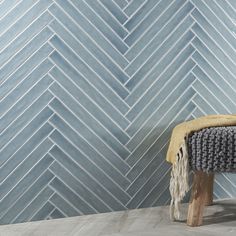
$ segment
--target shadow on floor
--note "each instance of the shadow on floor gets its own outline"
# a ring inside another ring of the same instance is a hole
[[[225,202],[217,203],[217,202],[212,206],[217,207],[224,210],[220,210],[214,213],[203,217],[203,225],[207,225],[221,223],[231,222],[234,224],[231,226],[235,226],[236,214],[236,205],[235,203]]]

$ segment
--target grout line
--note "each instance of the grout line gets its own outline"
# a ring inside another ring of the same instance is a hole
[[[124,205],[120,200],[115,197],[117,196],[115,196],[107,189],[103,186],[101,184],[95,177],[82,166],[73,159],[67,152],[68,151],[66,151],[60,147],[60,148],[58,147],[63,153],[69,157],[71,161],[72,161],[77,165],[88,175],[103,189],[115,200],[122,205]],[[88,157],[73,144],[70,140],[65,137],[65,139],[76,149],[80,151],[78,152],[80,152],[86,157]],[[56,130],[61,134],[64,138],[64,134],[63,136],[60,131]],[[50,121],[50,126],[51,124],[54,128],[55,126],[51,123]],[[125,191],[124,190],[120,188],[124,193],[125,193]],[[111,181],[115,183],[113,180]],[[103,170],[100,171],[104,172]],[[126,193],[127,195],[128,197],[128,194]],[[98,168],[100,169],[99,166]]]
[[[56,95],[54,95],[63,105],[67,109],[82,123],[91,131],[89,132],[93,132],[96,137],[100,140],[101,139],[96,133],[92,130],[80,119],[75,115],[71,109],[66,106]],[[102,154],[96,149],[95,149],[105,160],[106,161],[111,165],[123,176],[124,176],[120,170],[115,166]],[[102,139],[103,144],[107,146],[107,148],[111,150],[117,158],[119,158],[126,166],[128,165],[117,153],[104,143]],[[61,118],[64,122],[68,124],[68,122],[53,108],[49,105],[50,109],[54,111],[53,112]],[[89,143],[86,139],[70,126],[74,131],[79,136],[83,139],[93,148],[94,148],[92,144]],[[63,136],[64,138],[64,135]]]
[[[121,191],[125,193],[125,191],[116,181],[112,179],[112,177],[105,172],[97,163],[90,159],[88,155],[77,146],[73,141],[69,140],[69,139],[63,132],[58,129],[56,125],[55,125],[49,120],[50,125],[54,127],[63,137],[65,139],[76,149],[83,154],[84,157],[95,166],[102,172],[106,175],[105,176],[113,182],[118,186]],[[55,114],[61,118],[73,131],[74,132],[82,139],[96,152],[107,161],[100,152],[96,149],[90,144],[89,144],[85,138],[78,133],[75,129],[71,127],[69,123],[62,118],[59,114],[54,111],[54,115]],[[124,178],[124,176],[114,165],[114,169],[117,169],[121,174]],[[109,160],[108,162],[110,163]]]
[[[65,167],[67,166],[62,166],[62,165],[58,160],[57,162],[56,157],[52,156],[54,155],[50,153],[48,154],[55,159],[58,164],[63,168],[78,182],[85,188],[86,188],[88,192],[89,192],[93,195],[100,201],[108,208],[112,211],[114,210],[106,204],[96,193],[94,193],[92,189],[91,189],[86,185],[82,182],[81,182],[79,178],[78,178],[71,172],[70,171],[70,170]],[[59,192],[55,193],[57,194],[61,197],[67,202],[71,205],[69,201],[67,201]],[[59,179],[62,179],[58,176],[51,170],[55,176]],[[53,142],[54,142],[50,137],[48,138]]]

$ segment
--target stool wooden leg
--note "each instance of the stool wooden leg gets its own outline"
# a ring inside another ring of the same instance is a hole
[[[213,204],[213,191],[214,177],[214,173],[211,173],[207,175],[206,180],[207,178],[206,183],[207,187],[206,191],[205,206],[208,206]]]
[[[201,171],[196,171],[194,174],[193,184],[190,202],[189,204],[187,221],[187,225],[192,226],[200,226],[202,223],[203,212],[205,204],[206,198],[207,186],[206,181],[207,183],[207,174]]]

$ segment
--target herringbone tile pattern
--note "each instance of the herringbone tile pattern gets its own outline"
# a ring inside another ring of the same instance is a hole
[[[236,5],[234,0],[132,0],[6,0],[0,2],[0,97],[1,101],[0,142],[0,220],[1,224],[72,216],[168,204],[170,199],[168,188],[170,166],[164,161],[171,130],[179,122],[206,114],[223,113],[235,113],[236,109],[236,36]],[[220,198],[236,196],[235,176],[227,175],[219,175],[216,180],[215,197]]]

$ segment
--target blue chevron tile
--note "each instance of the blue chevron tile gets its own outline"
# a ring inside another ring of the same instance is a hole
[[[113,132],[116,138],[124,140],[120,142],[122,142],[127,140],[127,138],[125,134],[122,138],[115,134],[118,129],[119,133],[123,133],[123,132],[118,126],[119,124],[122,128],[128,126],[128,123],[117,111],[113,110],[113,107],[109,106],[104,109],[104,110],[108,112],[106,113],[100,108],[90,99],[77,87],[67,79],[66,78],[62,73],[57,73],[57,77],[55,77],[62,85],[74,98],[69,100],[75,100],[74,104],[80,103],[78,105],[82,110],[86,110],[95,117],[106,127],[107,125],[107,128],[112,134]],[[65,91],[57,84],[53,84],[50,88],[50,89],[58,98],[67,96]],[[90,91],[94,93],[93,97],[94,98],[98,100],[99,96],[95,97],[95,93],[92,88]],[[55,74],[56,70],[54,70],[51,72]],[[101,99],[101,103],[102,102],[106,100]],[[107,116],[111,113],[111,117]],[[60,90],[62,93],[62,95],[60,95]],[[113,117],[115,120],[114,122],[112,119]],[[106,105],[105,101],[103,105]],[[73,106],[73,103],[70,105]],[[117,123],[118,125],[116,125],[116,121]],[[111,129],[115,128],[115,130]]]
[[[200,81],[196,81],[193,85],[193,88],[203,97],[207,97],[207,103],[208,101],[218,114],[219,113],[225,114],[229,113],[229,110],[222,104],[218,102],[217,103],[216,97],[212,94],[208,90]]]
[[[236,48],[235,45],[236,45],[235,38],[232,33],[228,29],[217,17],[203,2],[203,1],[194,0],[192,1],[194,4],[198,9],[207,19],[217,31],[221,33],[224,38],[235,48]]]
[[[96,108],[92,102],[84,96],[84,94],[80,92],[80,90],[73,88],[73,84],[68,81],[68,79],[66,83],[66,78],[58,69],[52,69],[51,74],[63,87],[69,91],[71,95],[74,95],[75,99],[73,99],[63,88],[58,85],[53,85],[50,89],[59,99],[77,115],[95,131],[97,130],[98,134],[100,133],[99,131],[104,129],[101,125],[102,124],[124,145],[129,139],[125,132],[118,126],[107,116],[100,110]],[[111,138],[112,137],[105,129],[103,133],[104,136],[106,132],[107,137]],[[118,124],[122,126],[122,120],[118,120]],[[74,100],[78,98],[79,103]],[[97,120],[102,123],[100,124],[96,121]],[[106,140],[106,137],[103,138]],[[95,119],[92,115],[94,115]],[[98,128],[96,129],[96,125]],[[119,117],[119,115],[116,116]]]
[[[5,15],[6,14],[17,5],[18,2],[19,4],[19,0],[13,0],[11,1],[3,1],[1,2],[0,15],[1,17]]]
[[[22,1],[18,4],[17,4],[15,8],[8,13],[1,21],[0,28],[0,32],[3,32],[8,28],[20,17],[30,8],[35,4],[35,1],[33,0],[30,0],[26,1]]]
[[[29,155],[27,156],[23,156],[21,162],[17,160],[18,163],[20,163],[15,170],[10,176],[5,175],[8,174],[13,170],[9,170],[6,174],[7,166],[4,169],[4,173],[1,173],[1,181],[5,176],[4,182],[1,183],[0,190],[1,190],[0,195],[0,199],[2,199],[17,183],[25,174],[26,173],[41,159],[45,156],[47,151],[49,151],[52,146],[53,146],[52,142],[47,139],[46,139]]]
[[[19,198],[17,200],[6,213],[2,216],[1,221],[2,223],[6,223],[11,222],[14,220],[15,216],[19,214],[28,204],[28,202],[32,200],[48,183],[48,182],[54,178],[53,174],[48,171],[46,171],[43,175],[39,177],[29,189]]]
[[[114,17],[121,23],[119,24],[123,24],[128,18],[123,12],[113,1],[107,0],[100,0],[100,1],[103,5],[113,16]]]
[[[1,182],[22,162],[26,157],[30,155],[31,151],[33,153],[38,150],[34,148],[36,148],[38,144],[40,149],[41,146],[39,144],[47,137],[52,130],[52,127],[48,124],[46,124],[38,130],[24,145],[19,148],[17,152],[13,154],[9,160],[2,165],[1,166],[2,169],[0,173],[0,180]],[[46,145],[44,151],[47,152],[47,150]],[[3,162],[4,161],[0,162],[3,163]]]
[[[226,176],[225,178],[225,174],[221,175],[217,174],[216,177],[216,181],[222,185],[223,186],[227,186],[227,192],[231,194],[231,196],[235,196],[236,194],[236,190],[233,182],[231,182]],[[233,174],[232,175],[233,177]]]
[[[125,61],[121,54],[113,47],[111,45],[107,39],[94,27],[77,11],[66,1],[57,0],[62,6],[67,13],[72,17],[75,22],[80,22],[80,25],[86,33],[87,32],[92,38],[96,38],[96,44],[97,44],[112,58],[119,64],[124,66]],[[76,37],[80,32],[76,24],[74,23],[73,25],[73,21],[66,16],[56,5],[52,5],[49,9],[52,14],[56,16],[56,18],[60,20],[61,18],[62,23],[66,25],[68,28],[68,24],[70,24],[73,31],[76,27],[77,34],[76,32]],[[88,36],[83,39],[84,40],[89,37]],[[83,35],[80,35],[80,39],[81,37]]]
[[[234,9],[236,9],[236,2],[233,0],[228,0],[228,1],[233,8]]]
[[[193,39],[194,35],[191,31],[187,31],[182,37],[176,44],[174,48],[167,54],[169,48],[167,48],[165,44],[161,47],[146,61],[144,65],[142,65],[126,84],[126,86],[129,90],[133,90],[138,83],[146,76],[155,65],[156,64],[156,60],[157,62],[163,54],[166,56],[172,53],[173,54],[177,55],[186,45],[187,44]],[[172,58],[169,55],[169,59],[168,57],[165,57],[166,61],[163,59],[162,58],[161,63],[165,63],[168,65]],[[173,38],[171,41],[173,40],[174,42]]]
[[[42,31],[30,42],[19,52],[1,69],[0,74],[1,78],[5,79],[7,77],[25,61],[29,57],[34,53],[35,53],[39,46],[39,45],[43,45],[52,35],[52,32],[47,28]]]
[[[133,115],[132,113],[137,109],[145,106],[140,106],[139,104],[145,103],[153,96],[149,96],[149,94],[152,94],[152,90],[155,91],[154,94],[156,94],[156,89],[159,91],[161,87],[165,84],[165,80],[169,80],[167,79],[171,77],[171,74],[175,73],[178,68],[189,58],[194,51],[194,48],[190,45],[187,47],[175,57],[175,54],[171,56],[171,58],[175,58],[175,60],[172,59],[173,62],[169,61],[164,66],[167,67],[169,66],[168,71],[167,69],[165,73],[161,74],[160,71],[164,69],[163,64],[159,63],[145,79],[145,81],[142,81],[126,99],[127,103],[132,107],[128,113],[127,112],[126,116],[129,120],[132,119]],[[173,54],[172,50],[169,55]],[[146,97],[149,98],[145,101],[144,101]],[[144,94],[143,98],[141,96]]]
[[[170,166],[166,163],[165,162],[165,167],[168,166],[165,169],[166,173],[162,174],[164,175],[159,175],[159,172],[157,176],[155,176],[155,173],[152,177],[150,181],[156,186],[150,190],[150,188],[146,189],[148,190],[148,194],[145,194],[144,199],[139,203],[138,207],[142,208],[146,208],[148,206],[152,205],[158,195],[160,195],[161,194],[157,191],[163,186],[167,186],[169,181],[170,172],[170,168],[168,169],[166,169]],[[147,188],[149,185],[148,183],[145,187]],[[153,178],[156,177],[156,179]],[[164,168],[163,166],[162,168]],[[156,184],[157,183],[159,184]]]
[[[62,211],[67,217],[78,216],[80,215],[79,211],[77,210],[72,206],[58,194],[56,193],[55,192],[51,198],[50,197],[50,202]]]
[[[107,136],[110,137],[110,141],[105,138],[101,137],[98,136],[101,136],[98,132],[97,135],[91,131],[88,127],[71,113],[62,103],[57,100],[53,100],[50,104],[50,107],[59,115],[72,126],[74,130],[75,130],[85,139],[86,139],[89,144],[95,147],[97,147],[97,149],[101,154],[105,156],[107,160],[112,160],[110,161],[114,162],[111,158],[110,156],[114,156],[116,154],[110,150],[112,149],[118,154],[123,157],[123,155],[127,156],[128,154],[126,149],[124,149],[123,145],[115,140],[108,132]],[[122,166],[120,162],[116,164],[117,167]],[[104,136],[106,136],[106,131],[104,131]],[[99,130],[103,130],[105,128],[103,128]],[[101,141],[102,138],[104,142]],[[118,155],[117,158],[119,158]],[[91,123],[90,126],[92,125]]]
[[[36,180],[45,170],[53,161],[53,160],[50,156],[46,156],[41,160],[31,169],[29,173],[22,178],[14,189],[11,190],[1,202],[0,208],[1,210],[0,217],[4,216],[3,215],[16,200],[19,199],[19,198]]]
[[[70,170],[71,175],[72,174],[82,182],[86,186],[90,189],[92,190],[92,192],[105,202],[109,206],[114,210],[121,210],[125,209],[125,207],[106,190],[100,183],[83,169],[79,166],[76,163],[74,158],[78,158],[78,156],[73,154],[73,150],[71,149],[68,150],[68,155],[70,155],[70,158],[63,152],[58,147],[54,147],[50,152],[54,158],[69,170]],[[59,133],[55,131],[55,135],[57,135],[57,137]]]
[[[194,97],[193,101],[197,106],[198,107],[202,109],[200,110],[204,112],[204,114],[217,114],[217,112],[212,108],[213,107],[209,105],[206,100],[205,100],[199,95],[198,95]]]
[[[107,117],[101,113],[101,117],[96,117],[96,119],[82,106],[78,103],[67,93],[59,86],[54,85],[51,89],[50,87],[51,90],[62,102],[64,104],[75,114],[79,117],[79,119],[85,123],[92,130],[105,142],[109,145],[113,146],[112,143],[113,142],[115,146],[119,146],[119,142],[124,145],[129,139],[125,132],[112,122],[108,119],[104,119]],[[101,134],[101,130],[103,130],[102,135]],[[101,124],[98,122],[100,120]],[[103,124],[104,126],[100,125]]]
[[[167,145],[165,145],[157,154],[151,162],[150,160],[150,164],[144,169],[142,167],[142,171],[140,174],[140,167],[138,164],[139,168],[137,166],[133,166],[135,167],[134,171],[132,168],[131,172],[129,172],[127,176],[129,179],[133,179],[133,181],[132,183],[127,190],[127,192],[133,196],[134,195],[142,188],[149,179],[151,176],[147,173],[151,173],[158,172],[158,169],[163,163],[164,162],[163,157],[165,154],[167,150]]]
[[[193,112],[192,114],[194,118],[193,119],[203,116],[204,116],[204,112],[198,108],[196,108]]]
[[[160,127],[156,127],[149,135],[146,139],[146,143],[144,142],[141,143],[140,147],[136,148],[139,149],[134,151],[134,156],[130,155],[128,160],[127,161],[132,165],[132,170],[134,167],[134,171],[130,171],[130,180],[133,181],[141,171],[140,168],[143,164],[143,167],[147,165],[151,159],[165,143],[164,136],[161,136],[163,132],[163,131],[167,132],[165,135],[168,135],[168,130],[164,130],[164,128],[162,127],[166,127],[165,122],[169,124],[169,123],[174,122],[170,125],[174,125],[171,127],[173,127],[179,123],[186,119],[186,114],[185,116],[181,116],[178,114],[177,118],[172,121],[172,120],[174,116],[174,112],[178,107],[173,107],[166,116],[171,116],[167,121],[167,117],[160,122]],[[191,101],[191,103],[187,105],[187,106],[183,108],[187,110],[185,111],[180,110],[182,113],[187,112],[192,112],[195,107],[195,106]],[[185,93],[191,96],[190,97],[191,99],[194,95],[194,91],[190,88],[189,91]],[[152,141],[152,145],[146,150],[145,146],[148,141]],[[172,132],[169,132],[169,137],[171,133]],[[141,149],[143,146],[144,150]],[[139,172],[136,170],[139,169]],[[182,102],[184,101],[180,101],[178,102]],[[183,106],[187,104],[185,103]],[[154,146],[157,145],[159,146]]]
[[[189,3],[187,3],[179,9],[178,8],[178,12],[177,9],[172,12],[165,12],[165,13],[156,23],[153,27],[153,30],[150,30],[133,46],[131,48],[126,54],[127,59],[132,60],[131,65],[133,64],[133,60],[137,60],[136,58],[144,57],[143,56],[144,54],[146,59],[148,54],[149,55],[151,55],[154,50],[165,40],[168,35],[169,34],[173,32],[177,26],[189,13],[192,10],[193,6]],[[181,23],[180,25],[180,29],[186,27],[186,22],[181,28]],[[168,19],[167,23],[162,23],[165,22],[165,18],[169,18]],[[174,17],[170,17],[174,14],[175,13]],[[147,42],[149,42],[148,44],[147,46]],[[146,52],[147,55],[145,55]],[[190,20],[192,19],[187,19]],[[187,23],[189,22],[188,20]],[[190,24],[192,23],[191,21]]]
[[[4,115],[0,121],[0,130],[1,132],[18,116],[26,109],[42,94],[44,90],[48,88],[52,82],[51,78],[47,75],[46,75],[29,91],[11,107]]]
[[[131,105],[133,103],[134,103],[137,98],[138,94],[139,90],[146,91],[145,95],[140,98],[134,105],[126,115],[128,119],[133,121],[126,131],[130,134],[131,129],[132,131],[132,125],[133,127],[136,122],[136,117],[138,120],[138,115],[151,100],[161,92],[157,92],[158,88],[161,88],[165,86],[176,73],[179,69],[184,70],[184,74],[181,76],[184,76],[191,70],[195,63],[191,62],[193,61],[189,59],[194,50],[192,46],[188,46],[187,48],[183,50],[179,56],[173,62],[168,68],[159,78],[155,80],[151,87],[147,88],[144,86],[138,88],[140,89],[135,90],[132,94],[136,93],[135,97],[131,96],[127,100],[127,102],[132,101]],[[156,78],[158,75],[158,71],[160,70],[154,70],[150,75],[148,79],[148,81],[152,78]],[[144,94],[141,91],[140,94]]]
[[[59,143],[58,145],[62,147],[67,148],[64,144],[70,145],[74,155],[76,154],[80,157],[75,160],[82,166],[85,167],[87,166],[87,171],[98,179],[102,181],[104,185],[110,188],[114,187],[111,185],[111,178],[113,184],[118,183],[116,187],[116,191],[113,189],[112,191],[122,196],[122,201],[126,201],[128,196],[125,193],[121,188],[124,188],[127,187],[128,181],[121,177],[119,173],[113,169],[111,167],[103,158],[101,154],[96,151],[89,143],[87,143],[77,134],[61,121],[60,118],[55,115],[51,120],[54,126],[57,127],[64,136],[53,133],[52,137],[56,138],[55,142]],[[65,138],[70,139],[74,146],[67,142]],[[120,184],[121,189],[117,187]]]
[[[44,123],[46,122],[48,118],[52,115],[52,111],[46,107],[43,111],[26,126],[21,132],[8,143],[7,144],[1,151],[1,164],[13,155],[16,150],[22,145],[24,144],[24,143],[32,134],[34,132]],[[50,126],[48,128],[50,131]]]
[[[221,101],[224,101],[225,107],[229,110],[236,110],[236,106],[235,101],[230,99],[227,95],[228,95],[228,91],[227,93],[224,92],[227,92],[223,90],[216,85],[201,69],[201,68],[197,66],[197,67],[194,68],[192,72],[193,72],[198,79],[199,80],[203,83],[206,87],[211,88],[211,92],[215,95],[214,96],[221,99]]]
[[[225,67],[233,73],[236,74],[235,63],[231,60],[230,59],[219,46],[215,44],[215,43],[201,28],[201,27],[196,24],[194,24],[194,26],[192,28],[193,31],[201,42],[212,52],[214,52],[214,54],[221,62]]]
[[[211,79],[215,81],[216,84],[220,84],[220,87],[225,91],[227,91],[227,95],[234,101],[235,97],[235,91],[234,87],[233,87],[229,84],[227,80],[224,80],[224,78],[218,74],[212,66],[197,52],[195,52],[192,57],[197,63],[200,67]],[[225,82],[222,82],[223,81]]]
[[[108,98],[113,104],[118,105],[119,105],[119,110],[123,113],[124,113],[128,110],[128,106],[121,100],[116,96],[114,92],[109,89],[106,85],[100,82],[99,84],[99,79],[97,76],[91,75],[95,79],[90,79],[90,82],[89,82],[80,74],[67,62],[57,53],[56,52],[51,55],[52,60],[64,71],[68,74],[70,78],[99,104],[104,109],[110,113],[109,111],[113,111],[115,115],[112,117],[116,120],[121,124],[121,126],[125,125],[126,127],[127,123],[122,116],[118,115],[119,114],[119,113],[115,111],[108,101],[107,103],[106,101],[99,91],[103,92],[104,96]],[[92,86],[91,81],[91,80],[94,80],[92,81],[96,86],[97,84],[97,89]],[[118,116],[119,118],[120,119],[115,118]],[[77,79],[79,76],[80,80]],[[121,122],[118,121],[121,120]],[[107,107],[108,109],[105,108]]]
[[[163,206],[168,205],[171,200],[170,191],[169,192],[169,187],[167,187],[169,186],[165,187],[164,191],[160,193],[160,194],[157,198],[152,204],[151,206],[154,207],[159,206]]]
[[[86,63],[79,58],[76,54],[65,45],[63,41],[62,41],[56,36],[54,36],[50,41],[56,49],[62,53],[67,59],[73,63],[71,64],[77,63],[76,66],[81,72],[84,76],[89,77],[89,76],[98,77],[98,75],[102,76],[99,71],[98,68],[94,68],[96,65],[93,60],[95,59],[91,58],[90,59],[87,63]],[[113,66],[112,69],[110,68],[107,69],[111,69],[113,74],[115,74],[117,79],[122,83],[123,83],[128,80],[128,76],[124,74],[120,69],[116,70],[115,66]],[[104,78],[106,81],[111,80],[111,76],[110,78]],[[92,70],[99,73],[99,74],[92,72]],[[83,52],[80,50],[82,54],[81,56],[83,57]],[[105,72],[105,77],[107,73],[108,72]],[[77,48],[75,47],[74,47],[75,50]],[[109,82],[112,83],[112,82],[113,81]],[[73,48],[73,44],[72,47]]]
[[[217,72],[230,83],[233,87],[236,86],[235,75],[234,77],[233,73],[226,69],[226,67],[222,64],[220,62],[218,58],[211,52],[208,49],[198,38],[195,38],[192,42],[195,47],[198,51],[208,62],[212,67],[214,67]]]
[[[21,213],[17,215],[15,219],[14,219],[12,223],[17,223],[24,222],[30,220],[32,216],[36,213],[41,206],[45,204],[52,195],[53,194],[53,190],[51,188],[47,187],[46,187],[31,201],[29,205],[27,205]]]
[[[30,106],[27,110],[14,121],[13,121],[9,127],[4,130],[0,137],[0,149],[17,133],[29,122],[28,117],[30,116],[34,117],[37,114],[43,110],[43,109],[49,102],[52,98],[53,97],[52,94],[47,91],[45,93],[38,98],[34,104]]]
[[[107,11],[106,11],[98,1],[90,0],[86,0],[86,2],[96,14],[100,16],[104,21],[108,25],[116,32],[119,37],[123,39],[128,33],[116,19]]]
[[[51,181],[49,186],[52,187],[52,188],[66,199],[77,209],[83,214],[91,214],[96,212],[94,208],[89,205],[86,201],[82,199],[69,188],[62,182],[57,178],[54,178],[53,181]]]
[[[235,29],[235,25],[227,14],[226,14],[224,9],[226,5],[225,4],[223,9],[221,9],[220,5],[219,7],[215,1],[206,1],[204,0],[204,2],[211,10],[223,23],[229,31],[234,31]],[[227,5],[227,2],[226,3]]]
[[[38,1],[33,7],[29,9],[24,16],[17,20],[16,23],[6,30],[2,36],[1,34],[1,40],[0,51],[4,47],[11,41],[19,34],[27,28],[29,24],[33,22],[36,18],[42,14],[52,2],[52,0],[45,0],[41,1]],[[30,1],[33,2],[33,1],[34,0]]]
[[[220,184],[215,181],[214,184],[214,192],[217,196],[217,198],[222,198],[220,199],[228,198],[226,197],[230,195],[228,193],[227,190],[224,189]]]
[[[194,10],[191,15],[193,16],[202,29],[206,31],[209,36],[217,43],[234,62],[236,61],[236,52],[232,49],[236,48],[236,43],[232,44],[230,44],[224,39],[223,35],[220,34],[205,18],[197,9],[194,9]]]
[[[160,124],[161,128],[157,131],[160,135],[153,145],[150,148],[135,164],[126,175],[128,179],[132,180],[132,183],[127,190],[127,192],[133,196],[135,192],[136,191],[144,184],[146,179],[150,176],[150,173],[153,173],[156,168],[158,168],[160,162],[163,162],[166,151],[165,146],[168,142],[171,132],[171,131],[178,122],[185,120],[188,116],[188,115],[192,113],[195,108],[195,105],[191,102],[189,102],[178,114],[174,119],[174,120],[169,119],[169,126],[166,128],[164,125],[164,121]]]
[[[56,175],[59,180],[63,181],[66,185],[83,199],[95,209],[96,211],[101,212],[106,212],[110,210],[110,208],[108,207],[98,198],[90,191],[83,185],[73,176],[64,168],[59,164],[58,163],[54,163],[50,168],[51,171]],[[58,204],[59,206],[57,207],[60,207],[60,203]]]
[[[81,29],[67,16],[61,11],[60,12],[58,8],[51,8],[50,10],[57,16],[57,20],[59,20],[67,29],[69,31],[92,53],[96,56],[94,57],[98,57],[103,60],[101,61],[107,60],[107,55],[106,53],[113,58],[116,63],[122,68],[124,68],[128,63],[123,57],[118,54],[112,54],[108,52],[109,48],[107,49],[103,47],[100,48],[85,32]],[[102,50],[104,48],[105,52]]]
[[[115,3],[122,9],[126,8],[124,7],[127,6],[127,1],[125,0],[114,0]]]
[[[165,12],[166,9],[170,9],[172,8],[167,8],[174,2],[171,0],[162,0],[155,6],[155,10],[154,10],[146,17],[144,21],[140,24],[125,38],[125,42],[130,46],[131,46],[139,39],[138,44],[139,43],[146,44],[143,42],[147,42],[150,41],[153,36],[158,32],[158,28],[155,27],[155,23],[151,28],[149,28],[148,27],[157,19],[160,21],[163,17],[162,13]],[[178,5],[182,3],[183,5],[183,1],[181,0],[179,1],[181,2],[176,2],[172,5]],[[126,55],[125,54],[126,58],[130,60],[133,59]],[[143,35],[144,31],[146,33]],[[164,20],[163,18],[163,22],[164,24]],[[141,37],[141,41],[139,38]],[[148,28],[148,32],[147,30],[146,32],[147,29]],[[175,10],[177,9],[176,7]]]
[[[139,158],[141,156],[145,153],[150,146],[155,141],[159,134],[153,127],[157,123],[156,121],[162,119],[165,121],[163,116],[167,111],[166,109],[168,105],[170,107],[168,103],[173,105],[173,104],[180,95],[182,95],[177,102],[178,106],[176,105],[170,110],[168,112],[172,114],[177,114],[175,113],[179,110],[178,108],[183,106],[195,93],[192,89],[187,87],[189,86],[182,82],[175,90],[174,92],[169,98],[167,102],[163,103],[161,107],[152,115],[147,122],[150,124],[148,129],[143,127],[140,129],[127,145],[127,146],[130,150],[134,150],[130,156],[127,159],[128,164],[132,165],[132,167]],[[195,77],[190,75],[188,79],[190,84],[194,81]],[[147,135],[149,136],[145,138],[146,134]],[[134,146],[138,144],[138,147]]]
[[[27,61],[22,65],[6,80],[0,85],[0,99],[1,99],[11,90],[27,76],[30,72],[34,70],[34,68],[44,60],[53,50],[53,48],[48,44],[46,44],[40,48],[37,52],[37,53],[31,56],[28,61]],[[0,80],[1,82],[1,78]]]
[[[20,34],[18,38],[17,38],[2,51],[0,55],[0,66],[1,66],[11,57],[18,51],[31,39],[37,34],[53,19],[51,15],[47,12],[41,16],[34,22],[21,34]]]
[[[65,218],[65,216],[60,210],[56,209],[52,211],[49,216],[49,219],[54,219]]]
[[[108,174],[115,179],[118,178],[117,180],[118,184],[120,182],[125,187],[128,182],[120,173],[115,170],[112,170],[112,167],[108,161],[111,160],[115,165],[116,166],[121,169],[120,167],[121,165],[121,161],[117,161],[115,162],[111,159],[110,155],[114,155],[107,146],[98,139],[91,131],[84,127],[83,123],[78,120],[71,114],[70,114],[68,110],[64,109],[60,103],[55,103],[52,106],[56,107],[55,110],[58,114],[60,114],[63,119],[64,120],[73,125],[73,129],[79,133],[81,137],[78,138],[79,141],[81,138],[86,139],[87,143],[86,142],[85,144],[83,140],[80,141],[82,146],[88,146],[88,151],[89,149],[89,145],[92,146],[97,146],[97,150],[102,156],[98,155],[99,154],[93,154],[95,158],[91,158],[101,168],[105,170],[103,171]],[[57,123],[56,116],[54,121],[54,117],[53,116],[52,120]],[[99,159],[95,159],[96,156],[100,157]],[[123,166],[127,166],[124,163]],[[101,157],[104,156],[106,158]],[[118,155],[117,158],[119,158]]]
[[[46,219],[55,208],[51,203],[47,202],[44,204],[45,205],[41,207],[30,220],[31,221],[37,221]]]
[[[47,72],[53,67],[53,64],[48,60],[44,60],[39,66],[35,68],[35,70],[30,73],[19,86],[18,86],[9,94],[4,99],[1,103],[1,109],[0,113],[1,117],[4,113],[6,113],[10,106],[11,107],[12,107],[16,101],[20,99],[26,92],[30,90],[30,88],[34,86],[40,79],[44,77]]]
[[[50,25],[56,33],[60,36],[63,41],[73,49],[73,52],[77,54],[91,69],[95,71],[98,76],[103,80],[112,88],[117,92],[117,94],[123,98],[127,96],[129,94],[128,93],[120,82],[122,82],[120,78],[124,78],[128,76],[114,63],[111,63],[110,60],[102,60],[102,58],[99,59],[99,61],[94,58],[89,52],[64,29],[58,22],[55,21]],[[64,44],[61,40],[56,37],[51,40],[52,43],[60,44]]]
[[[124,10],[125,14],[131,17],[131,18],[129,18],[130,20],[133,16],[132,15],[137,12],[138,8],[139,10],[143,10],[145,12],[144,13],[144,16],[149,12],[145,11],[145,3],[144,5],[145,1],[143,0],[135,0],[137,1],[133,1],[129,4],[127,6]],[[132,30],[128,27],[127,27],[126,23],[125,26],[128,30]],[[148,4],[152,4],[152,0],[151,3]],[[148,5],[147,3],[146,5]],[[129,23],[128,25],[130,25]]]
[[[232,19],[236,19],[235,14],[235,8],[233,6],[232,1],[230,2],[222,0],[218,0],[217,3],[225,12],[228,16],[229,17]],[[225,14],[222,15],[226,16]],[[223,17],[222,20],[224,21]]]
[[[106,25],[100,17],[93,13],[92,9],[84,2],[82,1],[74,1],[73,3],[75,7],[77,7],[87,18],[99,31],[103,34],[118,51],[123,54],[127,51],[128,47],[127,46],[122,40],[122,35],[121,38],[108,26]],[[119,0],[118,2],[122,2],[123,1]]]
[[[221,183],[221,179],[225,178],[223,179],[226,179],[223,181],[229,182],[230,188],[226,190],[232,195],[230,196],[234,197],[235,195],[235,177],[236,177],[234,173],[225,173],[220,177],[224,177],[219,179],[219,183]]]
[[[138,1],[134,1],[130,4],[129,4],[125,10],[124,10],[127,15],[129,15],[133,14],[132,17],[130,17],[124,25],[129,31],[133,30],[145,17],[148,17],[148,13],[149,15],[151,11],[159,1],[153,0],[145,1],[145,2],[142,0]],[[140,8],[141,4],[143,6]]]
[[[161,62],[156,65],[145,79],[145,80],[140,82],[140,83],[132,92],[126,99],[127,102],[130,106],[133,105],[140,96],[140,94],[144,94],[150,87],[151,84],[152,86],[153,81],[157,79],[160,74],[160,70],[162,71],[171,63],[176,63],[185,59],[185,58],[190,56],[194,50],[194,48],[190,46],[189,46],[180,53],[180,55],[176,54],[177,53],[173,50],[172,50],[166,55],[165,56]],[[173,61],[172,57],[176,59]],[[162,62],[164,61],[165,63]]]
[[[228,177],[228,181],[230,179],[234,182],[231,182],[232,185],[235,181],[236,177],[234,174],[230,173],[224,173],[224,175],[227,179]]]
[[[137,208],[139,205],[147,195],[147,194],[160,180],[161,182],[164,176],[168,174],[166,173],[170,167],[165,161],[154,174],[154,176],[148,180],[148,183],[144,185],[132,199],[128,204],[127,206],[132,209],[133,208]]]
[[[189,16],[185,19],[183,18],[187,16],[188,11],[185,11],[185,8],[182,8],[177,14],[167,25],[162,28],[158,34],[154,38],[145,48],[129,65],[126,69],[126,71],[129,75],[133,75],[138,68],[147,60],[150,55],[160,47],[169,48],[171,47],[168,45],[173,45],[173,41],[178,41],[176,40],[184,34],[190,27],[193,23],[193,19]],[[184,21],[178,26],[179,22],[184,19]]]
[[[140,114],[136,113],[136,115],[135,119],[126,131],[131,136],[132,136],[136,133],[137,129],[141,126],[143,122],[148,119],[153,112],[153,108],[155,107],[157,108],[164,102],[166,98],[166,94],[170,94],[178,85],[184,78],[185,80],[185,75],[189,73],[194,66],[195,64],[192,60],[188,60],[183,66],[174,76],[174,77],[169,79],[169,83],[165,84],[160,84],[160,87],[163,89],[159,92],[157,89],[158,93],[156,96],[153,93],[153,100],[147,105],[145,107],[141,112]],[[158,82],[162,82],[159,79]],[[166,82],[168,81],[166,77]]]
[[[91,78],[89,82],[85,77],[84,77],[77,71],[64,59],[56,52],[54,52],[51,56],[51,58],[56,65],[66,74],[70,77],[72,81],[78,85],[84,92],[84,93],[88,95],[105,110],[109,113],[111,113],[108,111],[113,111],[115,115],[115,117],[113,114],[113,118],[119,122],[122,128],[124,124],[125,128],[128,124],[128,123],[114,108],[109,104],[112,103],[118,106],[119,104],[118,110],[123,113],[127,112],[128,108],[128,107],[121,99],[116,96],[114,92],[108,89],[105,85],[101,83],[99,85],[99,79],[95,77],[96,81],[93,79],[95,84],[97,85],[97,90],[91,83]],[[107,97],[110,102],[107,102],[104,96]],[[98,92],[103,92],[103,97],[101,93]],[[115,118],[119,116],[119,119]]]

